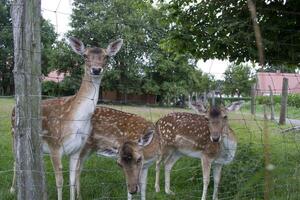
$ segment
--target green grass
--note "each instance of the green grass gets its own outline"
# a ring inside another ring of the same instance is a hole
[[[220,186],[219,199],[247,199],[251,200],[258,199],[263,199],[264,194],[265,174],[264,166],[265,158],[264,122],[259,118],[255,119],[249,114],[234,113],[230,115],[230,123],[238,138],[238,148],[235,160],[231,165],[224,166]],[[268,121],[267,125],[268,129],[269,157],[274,168],[270,173],[271,178],[270,185],[270,199],[290,199],[295,200],[300,198],[300,137],[297,133],[285,135],[280,134],[281,129],[286,127],[281,127]],[[84,170],[81,177],[81,186],[82,195],[84,200],[97,199],[126,199],[126,190],[124,177],[120,168],[116,165],[115,161],[107,158],[100,158],[93,155],[84,165]],[[154,186],[155,174],[154,165],[150,168],[148,181],[147,200],[158,199],[158,200],[167,199],[200,199],[202,192],[202,176],[199,160],[190,158],[183,158],[177,162],[171,174],[171,189],[177,194],[174,196],[165,195],[163,191],[163,170],[161,174],[161,193],[155,193]],[[11,183],[13,160],[11,144],[10,121],[10,115],[11,109],[14,103],[12,99],[0,99],[0,133],[1,137],[0,144],[1,155],[0,166],[0,199],[15,199],[15,196],[9,194],[8,191]],[[176,111],[183,112],[190,112],[190,110],[184,109],[160,108],[153,108],[142,106],[109,106],[117,109],[138,114],[154,122],[160,117],[170,112]],[[54,175],[49,156],[45,156],[45,161],[49,199],[56,199],[56,194]],[[68,176],[68,161],[64,157],[64,193],[64,199],[69,199]],[[213,187],[213,181],[211,180],[208,199],[211,199]]]
[[[300,108],[292,107],[293,106],[288,106],[287,111],[287,118],[292,119],[296,119],[300,120]],[[281,107],[280,104],[275,104],[274,109],[275,117],[279,118],[280,112]],[[264,111],[264,105],[258,104],[256,106],[256,113],[262,115],[263,115]],[[243,106],[241,110],[243,112],[250,112],[250,103],[248,100]],[[267,111],[269,117],[270,115],[270,108],[271,107],[267,106]]]

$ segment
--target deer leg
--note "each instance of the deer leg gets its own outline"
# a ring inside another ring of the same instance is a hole
[[[13,177],[12,184],[10,189],[10,193],[13,194],[15,193],[16,181],[16,161],[14,161],[13,172]]]
[[[203,179],[203,185],[202,200],[206,200],[208,185],[209,185],[210,177],[211,163],[212,161],[207,156],[203,155],[203,157],[201,159],[202,163]]]
[[[69,165],[69,173],[70,173],[69,177],[70,181],[69,179],[70,189],[70,200],[75,200],[76,184],[76,172],[77,174],[76,170],[78,165],[79,158],[79,155],[80,151],[70,156]]]
[[[132,200],[132,196],[128,191],[127,195],[128,193],[127,198],[128,196],[127,200]]]
[[[160,183],[159,185],[160,179],[159,181],[160,177],[160,167],[163,157],[164,156],[160,155],[156,162],[156,170],[155,185],[155,191],[158,192],[160,191]]]
[[[170,190],[170,174],[173,166],[181,156],[181,155],[175,152],[173,152],[168,158],[165,162],[165,191],[167,194],[171,194],[174,195],[175,193]]]
[[[13,194],[15,193],[16,185],[16,159],[15,161],[16,157],[14,160],[13,173],[13,177],[12,184],[10,189],[10,193]],[[12,151],[14,154],[15,157],[15,136],[14,138],[15,134],[13,126],[11,131],[12,131],[13,138],[12,136],[12,140],[13,139],[12,143],[13,143],[12,147]]]
[[[147,183],[148,167],[144,168],[143,167],[140,179],[141,189],[141,200],[146,200],[146,193]]]
[[[221,177],[222,166],[223,165],[217,164],[213,166],[213,172],[214,184],[213,199],[213,200],[217,200],[218,198],[218,190],[219,184]]]
[[[56,184],[57,190],[57,198],[58,200],[62,200],[62,194],[63,180],[62,167],[61,156],[59,152],[55,150],[52,150],[51,153],[51,158],[53,166],[55,173]]]
[[[87,147],[84,147],[81,151],[78,161],[76,169],[76,182],[75,180],[76,185],[77,199],[80,199],[80,176],[83,166],[83,165],[85,161],[89,156],[92,152],[92,149],[86,146]]]

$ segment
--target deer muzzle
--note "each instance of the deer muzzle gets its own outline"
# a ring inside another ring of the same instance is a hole
[[[212,142],[216,142],[217,143],[221,141],[221,139],[220,135],[215,135],[217,136],[210,136],[210,138]]]
[[[94,75],[100,75],[100,74],[102,70],[101,68],[96,67],[92,67],[91,70],[91,74]]]
[[[131,194],[136,194],[139,190],[139,186],[136,184],[128,184],[127,188],[128,186],[128,192]]]

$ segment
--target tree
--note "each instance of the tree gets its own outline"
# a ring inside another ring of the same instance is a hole
[[[239,96],[241,95],[245,96],[249,96],[251,91],[251,86],[254,82],[255,81],[253,73],[251,72],[251,68],[249,65],[245,64],[231,64],[225,72],[225,79],[224,83],[223,88],[225,94],[233,96],[236,94]]]
[[[4,0],[0,0],[0,95],[9,95],[13,94],[14,89],[13,70],[13,46],[12,25],[12,21],[10,15],[10,8],[11,6],[10,1]],[[51,52],[54,44],[57,38],[57,34],[55,33],[53,25],[48,21],[41,19],[41,27],[42,59],[42,71],[45,75],[49,71],[50,65],[49,63],[51,59]]]
[[[168,24],[162,22],[162,12],[154,7],[147,1],[106,0],[96,1],[88,0],[90,1],[76,0],[74,3],[74,10],[71,20],[71,25],[73,29],[66,35],[71,35],[79,38],[90,46],[100,46],[105,48],[109,41],[120,37],[123,38],[125,43],[117,56],[111,60],[110,64],[104,75],[102,82],[102,89],[113,91],[117,91],[125,95],[131,93],[158,95],[160,100],[165,100],[172,101],[182,95],[188,94],[194,90],[200,91],[207,90],[209,77],[204,76],[202,72],[196,69],[196,62],[190,54],[180,54],[172,52],[166,52],[160,45],[162,39],[166,34]],[[50,65],[53,69],[58,69],[62,72],[68,72],[72,75],[68,79],[68,83],[74,83],[72,87],[63,81],[59,87],[63,93],[67,93],[66,88],[76,89],[78,80],[81,73],[81,59],[70,51],[64,40],[56,43],[52,50]],[[48,84],[46,89],[49,94],[53,94],[52,85]]]
[[[71,25],[74,29],[67,34],[81,38],[84,42],[94,46],[99,46],[106,47],[109,41],[120,37],[124,39],[125,44],[120,52],[112,63],[114,67],[109,69],[104,77],[102,85],[104,89],[113,89],[125,94],[130,93],[142,93],[141,89],[142,79],[146,73],[146,67],[151,67],[152,58],[158,46],[159,23],[155,16],[159,16],[158,11],[154,9],[150,3],[143,1],[138,1],[116,0],[110,1],[106,0],[96,1],[75,0]]]
[[[247,5],[247,0],[203,0],[199,1],[191,0],[172,0],[165,4],[161,4],[161,9],[165,11],[166,23],[170,24],[169,36],[164,40],[164,47],[169,50],[181,53],[186,52],[191,53],[194,57],[206,60],[211,58],[228,59],[233,62],[257,61],[257,50],[251,21]],[[256,1],[258,16],[258,22],[261,27],[265,52],[266,63],[271,66],[276,65],[285,65],[292,66],[294,69],[300,66],[300,46],[295,44],[300,44],[300,28],[299,24],[300,20],[298,13],[300,8],[300,1],[296,0],[282,1],[284,0],[264,1]]]
[[[8,95],[12,93],[13,89],[13,77],[12,73],[13,65],[13,43],[12,28],[12,24],[10,16],[10,8],[11,6],[9,2],[5,0],[1,0],[0,3],[0,95]]]

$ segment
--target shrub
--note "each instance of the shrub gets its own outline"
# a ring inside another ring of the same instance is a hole
[[[47,81],[42,83],[42,95],[45,96],[51,97],[54,96],[69,96],[75,94],[78,89],[79,89],[80,83],[81,82],[72,81],[72,78],[70,77],[65,77],[65,78],[62,82],[58,83],[56,83],[52,81]]]
[[[295,108],[300,108],[300,94],[289,94],[288,97],[288,106],[297,107]],[[265,104],[270,105],[270,97],[268,96],[260,96],[256,97],[256,99],[257,103],[263,105]],[[274,96],[274,102],[275,106],[276,104],[280,104],[281,100],[281,96]]]

